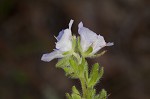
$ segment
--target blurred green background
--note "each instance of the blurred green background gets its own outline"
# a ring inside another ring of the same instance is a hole
[[[77,25],[81,20],[84,24],[84,25],[97,33],[103,35],[106,41],[114,42],[115,45],[111,47],[103,48],[109,51],[101,57],[94,59],[88,60],[89,64],[93,64],[98,61],[102,67],[103,65],[105,69],[105,73],[101,81],[96,87],[98,91],[102,88],[106,89],[110,95],[109,94],[109,99],[150,99],[150,0],[0,0],[0,99],[65,99],[65,92],[71,92],[71,86],[76,85],[79,89],[80,85],[78,80],[72,80],[66,77],[62,69],[56,69],[55,66],[57,59],[50,62],[49,63],[43,62],[40,59],[43,53],[51,52],[55,47],[54,42],[56,42],[54,35],[57,36],[59,32],[63,29],[67,28],[69,23],[70,19],[74,19],[75,21],[73,25],[73,33],[77,35]]]

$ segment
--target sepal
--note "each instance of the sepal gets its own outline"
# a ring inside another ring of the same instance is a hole
[[[91,58],[95,58],[99,57],[103,55],[108,51],[106,50],[105,50],[100,53],[93,55],[88,56]]]
[[[90,56],[91,52],[92,54],[93,48],[94,47],[90,46],[87,51],[86,51],[82,53],[83,57],[87,57]]]

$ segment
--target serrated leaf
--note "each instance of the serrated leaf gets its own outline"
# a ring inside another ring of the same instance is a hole
[[[69,58],[71,57],[65,57],[61,59],[57,62],[56,67],[59,68],[63,68],[65,66],[69,66]]]
[[[72,95],[72,99],[81,99],[81,96],[76,94],[72,94],[71,97]]]
[[[75,72],[78,71],[78,66],[77,62],[73,59],[70,59],[69,61],[70,65],[74,70]]]
[[[74,79],[78,78],[78,74],[77,76],[72,67],[68,66],[67,66],[62,69],[65,71],[66,75],[67,76]]]
[[[86,81],[88,81],[89,71],[88,64],[86,60],[84,59],[83,58],[84,62],[84,69],[85,73],[84,73]]]
[[[80,95],[79,91],[77,90],[75,86],[72,87],[72,92],[73,94],[77,94]]]
[[[102,66],[99,72],[99,78],[97,79],[101,79],[102,75],[103,77],[104,72],[104,68]]]
[[[92,97],[94,98],[96,91],[96,89],[93,89],[92,92]]]
[[[107,93],[103,88],[99,94],[99,98],[97,99],[106,99],[107,97]]]
[[[82,63],[80,64],[84,65],[84,70],[87,71],[88,71],[88,64],[86,60],[84,59],[86,58],[82,58]]]
[[[82,77],[84,72],[84,66],[80,64],[78,67],[79,76]]]
[[[83,76],[84,72],[84,69],[86,64],[85,63],[85,59],[82,58],[81,65],[80,63],[78,67],[80,76]]]
[[[88,85],[90,87],[94,87],[99,81],[103,75],[104,71],[103,67],[101,67],[101,69],[97,71],[93,72],[95,73],[90,75],[90,78]],[[93,76],[91,76],[91,75],[95,75]]]
[[[67,99],[72,99],[72,97],[68,94],[70,93],[66,93],[66,95]]]
[[[88,68],[88,64],[86,60],[84,59],[86,58],[82,58],[82,64],[84,64],[84,76],[86,81],[88,81],[89,72],[88,74],[89,71]]]
[[[73,79],[78,79],[78,75],[74,73],[70,73],[72,74],[69,74],[69,77]]]
[[[94,75],[97,74],[99,70],[99,64],[97,63],[95,63],[92,68],[90,75],[90,77],[96,76]]]
[[[85,78],[87,82],[88,76],[88,65],[86,60],[84,59],[86,58],[82,58],[81,64],[79,64],[78,68],[80,77],[85,77]]]
[[[70,75],[70,74],[74,73],[73,69],[69,66],[67,66],[63,68],[66,74],[66,76]]]
[[[88,87],[92,87],[95,86],[96,83],[98,78],[99,78],[99,64],[97,63],[95,64],[94,64],[91,71],[89,80]]]
[[[88,88],[88,90],[87,99],[95,99],[95,96],[96,90],[92,88]]]

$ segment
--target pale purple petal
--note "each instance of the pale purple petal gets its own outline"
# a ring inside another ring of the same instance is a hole
[[[93,50],[94,51],[90,54],[94,54],[104,47],[107,46],[111,46],[114,44],[112,43],[106,43],[103,36],[99,35],[96,34],[96,33],[85,27],[84,27],[82,22],[80,22],[78,26],[78,34],[79,32],[81,39],[81,43],[80,41],[82,49],[84,52],[91,46],[92,46]]]
[[[63,30],[59,32],[59,34],[56,39],[58,40],[56,41],[59,41],[64,33],[64,30]]]
[[[87,41],[84,35],[81,34],[80,36],[81,38],[81,42],[80,40],[81,46],[83,51],[86,51],[89,47],[89,45],[90,47],[92,43],[91,42],[87,42]]]
[[[58,40],[56,41],[59,41],[63,35],[64,34],[64,30],[63,30],[59,32],[59,34],[56,39]],[[71,30],[72,25],[74,21],[74,20],[71,19],[69,23],[69,29]]]
[[[81,21],[78,25],[78,31],[81,31],[79,30],[83,27],[83,23]]]
[[[72,49],[72,40],[71,42],[72,37],[71,28],[74,21],[75,20],[70,20],[69,24],[69,28],[61,31],[58,36],[58,38],[57,36],[58,42],[56,44],[56,49],[60,50],[61,51],[68,51]]]
[[[106,45],[106,43],[103,36],[99,35],[97,35],[97,40],[96,38],[94,43],[93,41],[93,46],[94,44],[97,45],[93,47],[95,48],[100,46],[101,47],[107,46]]]
[[[81,40],[81,46],[84,52],[85,51],[89,48],[89,45],[90,47],[92,43],[96,41],[94,40],[97,39],[97,34],[92,31],[89,29],[85,27],[83,27],[83,23],[81,21],[78,26],[78,33],[80,34]]]
[[[91,54],[94,54],[98,52],[102,47],[98,47],[100,46],[96,47],[95,50],[94,48]]]
[[[84,27],[82,22],[80,22],[78,26],[78,32],[79,34],[84,36],[86,40],[90,41],[88,42],[93,42],[95,38],[96,39],[97,38],[97,34],[89,29],[85,27]]]
[[[71,30],[72,25],[74,21],[74,20],[71,19],[69,23],[69,29]]]
[[[56,58],[62,58],[63,57],[62,52],[58,51],[59,50],[54,50],[54,51],[50,53],[44,54],[43,55],[41,58],[42,61],[48,62]]]
[[[70,20],[69,24],[69,28],[66,29],[59,32],[59,35],[56,37],[54,38],[56,38],[58,42],[56,44],[56,48],[53,52],[45,54],[44,53],[41,59],[41,60],[48,62],[56,58],[60,58],[64,57],[62,54],[67,51],[71,50],[72,48],[72,37],[71,28],[74,21],[75,20]]]
[[[72,37],[71,30],[70,29],[66,29],[65,28],[64,33],[61,38],[56,44],[56,49],[60,50],[61,51],[68,51],[72,49],[72,43],[71,39]]]
[[[113,46],[115,44],[113,42],[109,42],[105,45],[108,46]]]
[[[97,38],[97,40],[96,38],[94,43],[93,41],[92,48],[93,46],[93,50],[92,54],[94,54],[100,50],[102,48],[106,46],[106,43],[103,37],[103,36],[98,35]]]

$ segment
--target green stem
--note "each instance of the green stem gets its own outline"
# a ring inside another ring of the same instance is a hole
[[[82,71],[83,75],[79,77],[80,83],[81,81],[82,94],[84,96],[81,96],[85,99],[86,99],[87,95],[87,90],[86,79],[84,75],[84,70],[83,73]],[[73,53],[73,54],[77,59],[78,64],[81,64],[82,59],[79,54]]]
[[[81,85],[82,89],[83,98],[86,98],[86,89],[87,91],[85,82],[84,78],[80,78]]]

